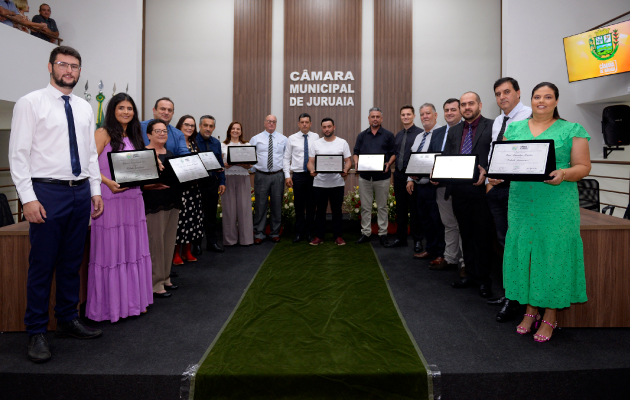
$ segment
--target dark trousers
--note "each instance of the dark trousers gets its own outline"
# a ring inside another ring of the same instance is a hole
[[[293,171],[292,178],[293,183],[294,203],[296,215],[295,230],[296,235],[310,236],[314,234],[315,226],[315,204],[316,204],[313,187],[313,177],[307,172],[297,173]]]
[[[400,173],[394,173],[394,190],[396,201],[397,238],[406,244],[407,238],[407,230],[406,228],[409,224],[409,229],[414,242],[421,241],[423,237],[418,216],[417,203],[418,205],[417,192],[414,190],[411,195],[406,191],[407,176]]]
[[[445,230],[442,223],[436,199],[437,187],[429,183],[425,184],[415,184],[414,191],[417,196],[417,211],[422,233],[426,239],[426,243],[425,250],[433,257],[444,257],[445,241]]]
[[[486,195],[489,208],[494,220],[498,240],[501,247],[505,248],[505,239],[508,228],[508,210],[509,186],[505,185],[496,185]]]
[[[335,239],[342,236],[342,207],[344,191],[344,187],[342,186],[329,188],[314,187],[317,209],[317,215],[315,235],[322,240],[324,239],[327,207],[330,201],[330,205],[332,214],[333,234],[333,239]]]
[[[491,269],[493,232],[492,223],[492,218],[486,198],[485,186],[474,186],[470,184],[461,184],[452,186],[452,198],[453,210],[458,223],[462,240],[463,256],[465,262],[467,275],[479,284],[489,285],[491,281],[490,275]]]
[[[217,221],[216,217],[219,198],[218,190],[219,184],[219,180],[215,177],[211,177],[209,181],[199,184],[200,191],[202,196],[203,219],[203,223],[207,244],[213,244],[217,243],[217,234],[216,236]],[[201,238],[195,240],[194,244],[199,245],[203,239]]]
[[[53,272],[56,276],[56,298],[55,313],[58,323],[70,322],[78,316],[77,306],[79,301],[80,280],[79,271],[83,256],[90,215],[91,204],[90,185],[86,182],[79,186],[72,187],[53,184],[33,182],[33,190],[46,212],[45,222],[41,224],[30,224],[29,235],[31,246],[27,285],[27,307],[24,319],[27,331],[30,335],[46,332],[49,319],[48,313],[50,292]]]

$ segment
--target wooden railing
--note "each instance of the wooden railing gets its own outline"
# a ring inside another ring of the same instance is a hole
[[[15,199],[8,199],[8,202],[17,202],[17,211],[16,213],[12,213],[12,215],[16,216],[17,214],[17,221],[20,222],[22,221],[22,205],[17,195]],[[0,185],[0,189],[12,187],[15,188],[14,184],[10,185]],[[8,168],[0,168],[0,172],[8,172],[11,170]]]
[[[589,175],[588,178],[598,178],[618,180],[622,180],[628,182],[628,190],[623,192],[614,190],[606,189],[602,189],[600,184],[600,192],[605,192],[625,195],[630,197],[630,177],[609,176],[605,175]],[[630,162],[624,161],[593,160],[591,160],[592,165],[593,164],[623,165],[630,166]],[[616,208],[628,209],[628,202],[624,205],[605,203],[600,201],[600,204],[613,206]]]
[[[46,36],[56,41],[58,46],[62,44],[60,43],[64,40],[59,37],[56,37],[36,27],[31,26],[25,21],[21,18],[16,16],[4,16],[3,14],[3,18],[4,18],[11,21],[15,24],[17,24],[25,27],[31,30],[31,31],[35,31],[41,33]]]

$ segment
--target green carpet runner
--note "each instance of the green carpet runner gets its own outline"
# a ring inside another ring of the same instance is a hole
[[[304,241],[297,245],[285,240],[275,246],[257,273],[233,314],[206,353],[192,383],[191,396],[195,400],[212,399],[428,399],[431,389],[425,362],[402,319],[384,278],[384,274],[373,250],[368,244],[337,246],[330,240],[315,248]]]

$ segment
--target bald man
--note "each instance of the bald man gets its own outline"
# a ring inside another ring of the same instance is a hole
[[[258,162],[254,165],[255,173],[254,189],[255,193],[254,238],[254,244],[260,245],[266,237],[265,230],[267,223],[266,208],[270,200],[270,235],[272,242],[276,243],[280,241],[281,211],[284,188],[283,159],[287,138],[279,132],[276,131],[277,119],[274,115],[268,115],[264,122],[265,130],[253,137],[250,141],[250,145],[255,146]]]

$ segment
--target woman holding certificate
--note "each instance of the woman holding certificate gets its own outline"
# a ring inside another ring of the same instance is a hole
[[[153,303],[151,276],[152,265],[150,255],[144,204],[140,187],[121,188],[119,184],[112,180],[107,153],[128,150],[142,150],[144,146],[136,105],[131,97],[124,93],[119,93],[113,97],[108,104],[103,127],[96,130],[95,138],[102,181],[101,188],[105,210],[100,217],[92,221],[90,238],[91,244],[88,279],[86,317],[96,321],[108,320],[115,322],[122,318],[139,314],[146,311],[147,306]]]
[[[221,145],[221,149],[225,167],[226,183],[226,190],[221,198],[222,210],[223,244],[226,246],[232,246],[238,243],[243,246],[248,246],[254,243],[253,230],[253,225],[251,193],[251,183],[248,170],[252,166],[248,164],[231,165],[227,163],[228,146],[245,146],[250,144],[244,141],[242,123],[235,121],[229,125],[226,138]]]
[[[198,260],[191,254],[191,246],[192,242],[203,237],[202,226],[203,228],[203,211],[201,193],[198,184],[194,183],[183,190],[182,197],[182,207],[180,210],[179,222],[176,241],[175,252],[173,259],[173,265],[183,265],[183,259],[192,262]],[[184,115],[177,123],[176,128],[180,130],[184,133],[187,148],[192,153],[200,152],[196,140],[197,132],[195,118],[189,115]],[[177,287],[170,287],[174,289]]]
[[[508,224],[503,265],[504,283],[507,298],[528,305],[524,318],[517,328],[518,334],[526,334],[538,327],[534,340],[544,342],[550,339],[556,326],[556,309],[587,301],[582,240],[580,236],[580,216],[577,186],[576,182],[588,175],[591,167],[588,143],[590,136],[580,124],[568,122],[560,118],[557,109],[559,91],[553,83],[544,82],[537,85],[532,92],[532,117],[527,120],[514,122],[507,127],[503,140],[533,140],[554,139],[556,170],[550,173],[552,179],[544,182],[523,182],[515,181],[511,183],[508,207]],[[539,308],[544,308],[544,316],[540,315]]]

